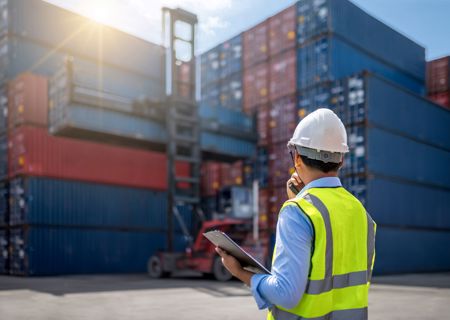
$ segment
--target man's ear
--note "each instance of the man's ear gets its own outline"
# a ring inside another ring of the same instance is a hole
[[[299,166],[303,165],[303,162],[300,155],[299,156],[298,152],[295,152],[295,163],[296,167],[301,167]]]

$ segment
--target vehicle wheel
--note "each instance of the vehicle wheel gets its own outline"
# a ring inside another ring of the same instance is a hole
[[[151,256],[148,261],[147,266],[147,270],[150,277],[155,278],[164,278],[169,276],[170,274],[169,272],[163,271],[162,263],[161,259],[157,256]]]
[[[220,257],[216,257],[214,260],[213,264],[213,268],[212,272],[215,279],[219,281],[229,281],[232,277],[231,273],[223,266],[222,262]]]

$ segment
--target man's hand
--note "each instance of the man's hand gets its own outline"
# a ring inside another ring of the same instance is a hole
[[[215,248],[216,252],[221,256],[224,267],[234,276],[243,282],[248,286],[250,286],[251,278],[253,274],[253,273],[243,269],[239,261],[234,257],[230,255],[225,251],[218,247]]]
[[[298,194],[296,194],[289,188],[289,184],[293,183],[292,184],[300,191],[304,186],[304,183],[302,182],[300,178],[296,172],[294,172],[291,176],[291,178],[287,181],[286,186],[287,193],[288,199],[296,198],[294,197]]]

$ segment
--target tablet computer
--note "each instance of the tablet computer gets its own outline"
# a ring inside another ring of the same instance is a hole
[[[202,234],[216,246],[224,250],[229,254],[235,257],[241,263],[244,268],[252,272],[257,273],[261,273],[270,274],[270,271],[266,268],[259,262],[253,257],[244,250],[226,234],[223,231],[215,230]]]

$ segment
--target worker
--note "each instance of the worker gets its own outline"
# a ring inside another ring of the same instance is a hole
[[[300,121],[288,145],[296,171],[287,182],[287,200],[283,205],[279,213],[276,231],[276,239],[271,274],[255,274],[245,270],[235,258],[220,248],[216,248],[224,265],[232,274],[250,287],[259,309],[268,308],[268,319],[282,320],[287,319],[346,319],[359,320],[368,318],[368,293],[374,261],[375,230],[376,225],[361,203],[342,186],[337,174],[343,164],[344,154],[348,152],[347,137],[344,125],[335,113],[328,109],[322,108],[311,113]],[[299,190],[298,194],[293,193],[291,183]]]

